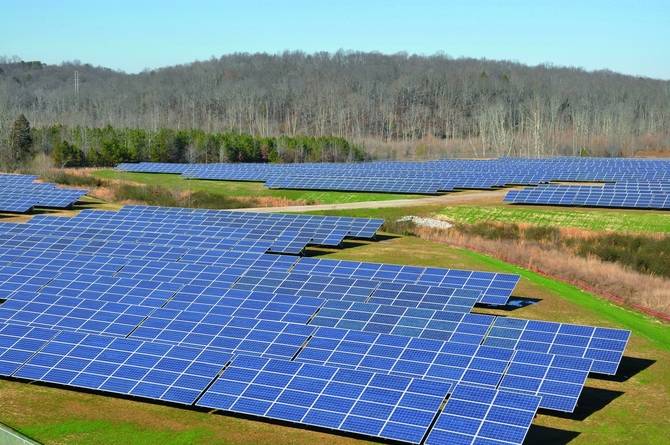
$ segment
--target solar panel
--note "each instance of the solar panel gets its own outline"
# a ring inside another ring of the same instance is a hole
[[[184,178],[249,181],[265,181],[264,187],[322,190],[336,190],[403,193],[434,193],[464,189],[487,189],[512,185],[541,185],[553,181],[594,182],[607,182],[607,186],[616,182],[631,197],[605,201],[592,196],[549,192],[546,196],[534,196],[532,192],[511,193],[505,201],[552,205],[586,205],[646,208],[668,208],[667,197],[667,188],[648,182],[666,178],[667,162],[663,160],[601,159],[569,158],[547,159],[521,159],[503,158],[490,160],[444,160],[425,162],[378,162],[359,164],[295,164],[289,165],[245,164],[171,165],[147,163],[133,166],[119,166],[119,168],[137,171],[162,171],[181,172]],[[652,189],[656,192],[663,192],[662,199],[640,199],[639,194]]]
[[[332,367],[253,357],[237,356],[197,403],[199,406],[269,418],[412,443],[421,443],[450,388],[448,384],[381,375],[368,372],[345,370]]]
[[[15,324],[23,324],[28,326],[50,328],[117,336],[125,336],[130,334],[154,309],[150,307],[83,299],[74,297],[63,297],[47,294],[22,293],[0,305],[0,320]]]
[[[0,365],[14,372],[23,362],[2,359],[14,355],[28,361],[16,377],[193,404],[235,354],[242,360],[284,363],[300,368],[332,368],[338,373],[370,374],[387,382],[373,391],[394,391],[392,381],[408,381],[445,388],[469,385],[511,397],[541,402],[524,410],[532,413],[537,407],[570,412],[574,410],[589,372],[615,373],[630,333],[621,330],[503,318],[468,313],[476,302],[505,302],[519,279],[517,275],[294,257],[264,253],[267,249],[284,252],[317,242],[340,243],[343,236],[364,233],[371,220],[347,218],[302,218],[297,215],[240,214],[233,212],[138,206],[128,206],[120,212],[84,211],[72,219],[40,216],[28,224],[0,224],[0,297],[10,298],[0,306],[0,325],[22,329],[0,353]],[[420,393],[408,392],[415,406],[385,403],[397,410],[383,418],[346,411],[336,429],[420,444],[424,440],[449,390],[434,400],[436,408],[421,413]],[[214,401],[235,395],[231,411],[256,410],[260,400],[271,402],[266,411],[250,414],[320,426],[334,425],[334,414],[327,409],[259,397],[259,391],[287,390],[285,386],[248,381],[249,393],[212,395]],[[138,354],[139,346],[157,351],[136,357],[144,363],[209,351],[223,355],[215,373],[204,374],[164,369],[99,358]],[[476,433],[457,432],[452,424],[435,429],[435,434],[461,434],[474,440],[517,440],[528,428],[514,423],[507,406],[498,414],[506,419],[482,417]],[[13,346],[30,330],[55,334],[62,329],[56,341],[32,342],[33,350]],[[80,357],[70,353],[88,341],[101,345],[95,357]],[[444,410],[460,401],[477,402],[478,389],[450,397]],[[499,180],[491,176],[478,181],[459,180],[454,186],[489,187]],[[171,357],[165,348],[183,348]],[[145,380],[150,374],[158,380]]]
[[[450,288],[460,288],[482,293],[478,302],[504,306],[520,278],[520,275],[437,268],[427,268],[386,264],[311,258],[307,257],[299,260],[291,270],[292,273],[299,273],[315,275],[337,276],[370,280],[380,280],[401,283]],[[384,284],[384,289],[401,292],[389,284]]]
[[[573,412],[593,362],[591,359],[551,355],[522,351],[517,351],[505,375],[500,383],[499,388],[512,391],[538,395],[542,397],[541,407],[558,411]]]
[[[165,309],[158,309],[129,336],[132,338],[197,347],[206,347],[231,353],[290,359],[297,354],[301,347],[314,331],[315,327],[270,320],[260,320],[213,313],[196,313]]]
[[[355,369],[360,369],[411,377],[442,381],[450,383],[466,382],[496,388],[514,352],[510,350],[458,343],[373,333],[321,327],[313,333],[309,341],[294,359],[298,361]]]
[[[58,331],[47,329],[30,327],[0,323],[0,375],[5,376],[10,376],[22,365],[36,353],[50,340],[58,333]]]
[[[289,295],[298,295],[325,299],[332,298],[357,301],[366,301],[378,286],[380,282],[338,277],[325,277],[321,276],[297,274],[258,270],[249,270],[231,287],[233,289],[274,293]]]
[[[96,335],[67,332],[61,332],[18,370],[13,373],[14,377],[137,396],[189,405],[194,402],[231,359],[232,355],[214,351]]]
[[[487,345],[512,348],[517,350],[541,352],[566,356],[593,359],[593,365],[590,372],[615,375],[630,335],[630,331],[617,329],[588,326],[511,318],[497,318],[483,343]]]
[[[449,341],[457,341],[474,344],[481,343],[488,328],[493,321],[493,317],[488,319],[488,324],[482,323],[481,316],[469,315],[469,309],[453,311],[437,311],[429,309],[422,309],[332,300],[328,300],[310,321],[311,325],[378,333],[400,335],[412,337]],[[479,330],[474,326],[482,326]]]
[[[426,445],[489,443],[522,444],[540,403],[540,397],[524,395],[465,385],[458,385],[452,393],[425,441]]]

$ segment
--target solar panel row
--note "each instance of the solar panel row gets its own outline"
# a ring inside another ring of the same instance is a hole
[[[258,355],[363,370],[456,383],[468,383],[496,388],[514,356],[513,350],[412,338],[395,335],[382,335],[337,329],[311,327],[298,324],[223,315],[220,310],[201,313],[125,305],[117,303],[109,304],[71,297],[40,296],[29,302],[12,301],[9,306],[0,308],[2,317],[10,322],[26,323],[29,327],[45,327],[63,329],[80,333],[99,333],[184,346],[215,349],[228,353]],[[541,407],[572,411],[591,364],[590,359],[581,359],[586,369],[580,381],[570,369],[559,370],[564,375],[556,375],[556,370],[551,367],[554,357],[546,354],[534,353],[543,359],[546,376],[540,388],[535,388],[535,393],[554,397],[545,399]],[[535,378],[537,373],[535,366],[529,375],[517,370],[517,380]],[[276,312],[290,314],[290,310],[274,308]],[[567,385],[575,394],[565,394]],[[282,302],[270,302],[265,306],[278,305]],[[532,393],[527,385],[521,390]],[[480,325],[482,333],[486,330],[486,325]]]
[[[670,209],[670,188],[653,188],[636,186],[628,187],[621,185],[626,183],[618,183],[612,186],[547,185],[534,188],[528,188],[521,190],[511,190],[504,199],[505,202],[529,204],[573,206],[618,207],[624,207],[650,209]]]
[[[450,384],[274,359],[232,355],[217,351],[126,339],[0,324],[0,374],[21,378],[178,403],[218,409],[413,443],[420,443],[430,428],[451,388]],[[538,397],[508,394],[501,391],[493,391],[495,399],[527,404],[528,410]],[[469,388],[463,385],[454,394],[465,403],[479,401],[476,388]],[[464,415],[473,415],[452,405],[451,410]],[[498,420],[490,416],[485,420],[492,425]],[[449,424],[444,418],[440,424]]]
[[[299,249],[305,245],[305,238],[294,232],[284,232],[284,236],[268,245],[242,228],[236,229],[232,232],[218,232],[220,236],[182,235],[191,226],[187,224],[171,226],[174,232],[169,235],[161,233],[166,227],[158,227],[152,220],[137,222],[128,227],[130,220],[126,217],[123,224],[103,224],[92,228],[93,220],[115,221],[101,215],[108,212],[82,212],[84,216],[71,218],[59,217],[36,217],[31,224],[4,225],[0,230],[0,247],[51,251],[74,252],[89,255],[105,255],[122,258],[157,259],[196,263],[233,265],[234,252],[259,252],[274,251],[291,252],[291,246],[298,244]],[[481,292],[480,302],[491,304],[505,304],[519,279],[518,275],[500,274],[432,268],[418,268],[355,262],[337,262],[305,258],[293,270],[307,274],[326,275],[373,280],[379,285],[379,281],[396,281],[411,284],[428,285],[451,288],[463,288]],[[401,293],[405,296],[414,291],[387,284],[379,288],[374,295],[375,301],[394,299]],[[252,284],[244,282],[259,276],[244,276],[239,286]],[[264,285],[268,291],[267,280],[254,285]],[[292,280],[304,280],[300,276]],[[247,236],[256,241],[246,240]]]
[[[43,183],[33,183],[38,177],[33,175],[20,175],[0,173],[0,211],[23,213],[32,212],[35,206],[44,207],[68,208],[88,192],[88,190],[82,190],[55,188],[57,184]]]
[[[266,187],[300,189],[434,194],[459,189],[488,189],[513,185],[539,185],[553,181],[616,181],[616,185],[625,184],[626,195],[636,195],[646,193],[667,195],[670,176],[667,172],[669,163],[664,160],[559,158],[553,159],[519,159],[503,158],[491,160],[445,160],[426,162],[377,162],[362,164],[295,164],[287,165],[265,164],[243,164],[171,165],[146,163],[118,165],[119,170],[181,173],[184,178],[227,180],[264,181]],[[667,208],[666,200],[641,198],[636,200],[630,196],[621,203],[617,192],[615,199],[597,199],[593,196],[586,202],[572,202],[554,197],[551,204],[562,205],[594,205],[612,207]],[[517,195],[516,191],[507,198],[511,202],[524,202],[535,203],[536,196],[527,201],[512,201]],[[652,186],[644,185],[651,181],[657,182]],[[631,185],[643,184],[640,189]],[[545,203],[543,196],[538,203]]]
[[[127,304],[171,309],[230,316],[282,321],[320,326],[332,326],[353,330],[468,343],[489,345],[511,349],[533,351],[595,359],[594,372],[615,373],[627,341],[626,331],[568,325],[535,321],[529,323],[524,333],[515,325],[517,341],[510,340],[509,329],[499,327],[515,319],[502,319],[493,324],[495,317],[469,314],[457,305],[443,304],[444,310],[413,309],[404,304],[394,306],[330,300],[303,295],[293,296],[233,289],[224,290],[237,277],[233,276],[221,285],[211,285],[207,275],[199,277],[202,283],[193,285],[193,276],[183,277],[172,283],[104,277],[82,276],[75,274],[44,274],[8,294],[10,299],[0,310],[3,318],[19,322],[32,323],[48,327],[63,323],[77,330],[88,320],[84,315],[100,309],[103,303],[120,303],[118,315],[123,315]],[[69,311],[81,303],[77,298],[88,298],[85,308],[89,311]],[[78,319],[74,321],[48,315],[52,312]],[[145,309],[139,308],[137,314],[148,315]],[[48,306],[54,304],[61,307],[55,309]],[[102,326],[94,318],[93,325]]]

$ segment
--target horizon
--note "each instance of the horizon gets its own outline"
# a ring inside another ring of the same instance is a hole
[[[212,55],[207,59],[199,59],[152,68],[147,67],[137,72],[128,72],[124,70],[101,65],[95,65],[91,63],[77,59],[65,60],[55,63],[48,63],[38,59],[31,60],[25,59],[15,54],[10,56],[0,54],[0,59],[5,57],[8,63],[24,63],[39,62],[51,66],[62,66],[66,65],[81,66],[88,66],[99,69],[109,69],[118,73],[129,75],[137,75],[149,71],[153,71],[211,61],[212,59],[219,60],[222,58],[236,54],[247,54],[251,55],[262,54],[270,56],[281,56],[284,52],[294,53],[301,52],[309,56],[326,52],[331,57],[340,51],[358,53],[366,53],[371,54],[378,53],[384,56],[391,56],[404,53],[409,57],[428,57],[443,56],[453,60],[469,59],[472,60],[482,60],[490,62],[501,63],[505,62],[509,63],[518,64],[530,68],[545,67],[549,69],[572,69],[582,71],[587,73],[608,72],[624,76],[643,78],[661,81],[670,81],[670,79],[662,79],[636,74],[631,74],[615,71],[608,68],[596,69],[587,69],[581,66],[567,65],[558,65],[551,62],[546,62],[533,65],[516,60],[480,58],[464,56],[454,57],[441,51],[431,54],[423,54],[411,53],[404,51],[400,51],[393,53],[382,53],[378,51],[368,51],[346,50],[342,49],[332,52],[322,51],[308,52],[300,50],[287,50],[271,53],[263,51],[249,52],[234,52],[223,54],[216,56]],[[12,58],[18,58],[14,62]]]
[[[187,7],[177,1],[118,2],[114,4],[66,1],[57,3],[35,0],[25,4],[11,3],[4,8],[5,24],[0,30],[0,54],[53,65],[74,61],[133,74],[144,71],[208,60],[232,53],[265,53],[274,55],[286,51],[300,51],[310,54],[323,51],[333,54],[340,49],[358,52],[377,52],[387,55],[402,53],[430,56],[441,52],[456,59],[465,58],[512,62],[532,67],[540,65],[581,69],[589,72],[606,70],[626,75],[670,81],[670,30],[663,21],[670,9],[660,0],[618,0],[585,4],[576,0],[537,2],[514,0],[505,4],[486,0],[425,3],[419,8],[405,0],[389,4],[374,0],[360,4],[347,0],[336,5],[321,1],[286,0],[281,6],[262,0],[253,0],[244,4],[195,0]]]

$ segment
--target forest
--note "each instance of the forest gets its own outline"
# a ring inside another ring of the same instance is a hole
[[[278,163],[311,162],[359,162],[367,160],[364,146],[349,143],[346,139],[333,136],[312,137],[308,136],[254,136],[244,133],[206,133],[202,130],[161,128],[156,131],[142,128],[115,128],[110,125],[101,128],[55,125],[33,128],[22,113],[10,129],[6,154],[0,162],[0,166],[6,170],[13,171],[27,166],[34,155],[43,153],[51,157],[56,167],[113,167],[124,162],[209,163],[273,162]]]
[[[346,51],[313,53],[287,52],[279,54],[241,53],[130,74],[72,60],[55,65],[0,56],[0,148],[5,154],[12,150],[11,134],[18,115],[23,114],[31,126],[33,149],[50,155],[63,141],[78,148],[90,164],[108,163],[98,156],[111,132],[121,146],[130,147],[129,140],[139,134],[152,146],[131,159],[194,162],[237,162],[265,160],[272,162],[353,161],[376,159],[414,160],[454,157],[634,156],[639,150],[663,150],[670,147],[670,81],[624,75],[605,70],[589,72],[579,68],[545,65],[529,66],[515,62],[451,57],[445,54],[417,55]],[[333,138],[332,148],[346,143],[360,151],[310,150],[305,154],[285,151],[281,157],[282,138]],[[250,152],[225,151],[225,134],[247,135],[257,142]],[[153,146],[154,136],[163,141],[163,152]]]

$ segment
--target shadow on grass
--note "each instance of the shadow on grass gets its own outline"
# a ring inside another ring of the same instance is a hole
[[[590,374],[589,377],[599,380],[618,382],[624,382],[632,377],[648,368],[656,362],[655,360],[633,357],[623,356],[616,374],[612,376],[600,374]]]
[[[523,443],[525,445],[537,444],[548,445],[564,445],[569,443],[579,435],[579,432],[569,431],[531,424],[526,437]]]
[[[327,247],[310,245],[307,249],[304,250],[304,256],[309,257],[316,257],[325,255],[330,254],[335,252],[339,252],[345,249],[354,249],[358,247],[362,247],[367,245],[372,241],[364,240],[356,240],[350,239],[343,241],[341,247]]]
[[[86,201],[77,201],[74,203],[76,207],[88,207],[100,205],[105,203],[105,201],[98,198],[91,197],[91,199]]]
[[[297,423],[279,420],[270,418],[231,412],[227,411],[211,410],[200,409],[214,415],[220,415],[253,421],[257,421],[280,426],[285,427],[295,428],[333,435],[361,440],[371,443],[376,443],[394,445],[407,445],[407,442],[390,439],[382,438],[360,434],[311,425]]]
[[[381,234],[377,233],[374,238],[374,241],[382,242],[400,238],[403,237],[400,235],[396,235],[387,233]]]
[[[624,392],[588,387],[585,386],[583,389],[574,412],[570,413],[566,413],[549,410],[539,409],[538,413],[571,420],[583,421],[593,414],[603,409],[613,401],[625,393]]]
[[[349,250],[368,245],[372,243],[387,243],[394,239],[400,238],[401,236],[386,234],[381,235],[377,234],[375,240],[355,238],[349,239],[345,239],[340,247],[328,247],[313,245],[309,245],[305,251],[303,256],[311,257],[315,257],[341,251],[345,249]]]
[[[527,306],[533,305],[539,303],[542,299],[515,296],[511,296],[508,300],[507,305],[492,305],[480,303],[476,303],[475,307],[490,309],[494,309],[508,312],[523,308]]]

